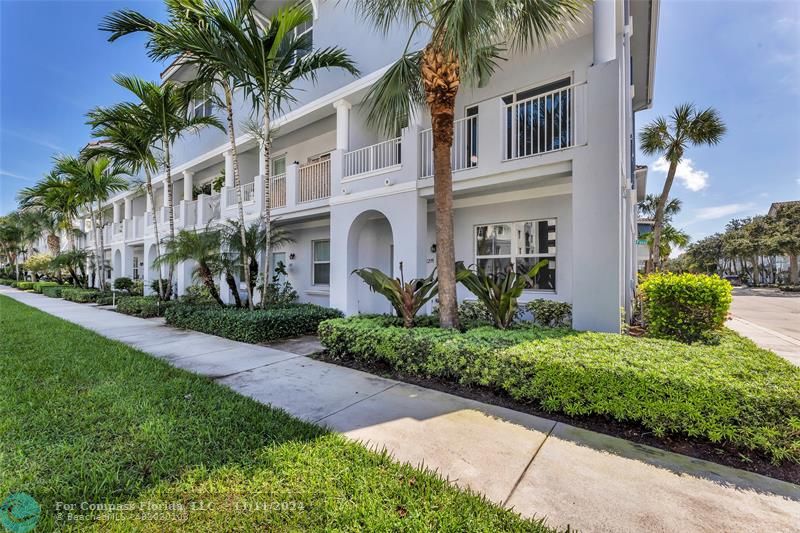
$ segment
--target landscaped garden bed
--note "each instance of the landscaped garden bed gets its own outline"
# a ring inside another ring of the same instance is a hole
[[[209,305],[196,305],[178,304],[168,309],[165,315],[167,324],[177,327],[194,330],[248,343],[261,343],[296,336],[315,333],[320,323],[325,320],[343,316],[340,311],[311,304],[290,304],[274,308],[251,310]]]
[[[116,311],[141,318],[151,318],[164,316],[166,310],[177,303],[173,301],[161,301],[155,296],[121,296],[117,298]]]
[[[500,404],[546,416],[557,414],[569,422],[627,437],[641,435],[644,442],[800,483],[800,370],[781,358],[728,331],[721,332],[718,345],[686,344],[673,341],[529,326],[505,330],[483,327],[463,332],[422,327],[402,328],[391,318],[350,318],[322,322],[319,330],[328,360],[411,381],[489,400],[493,395]]]
[[[104,531],[253,531],[258,530],[299,531],[363,529],[373,531],[548,531],[541,525],[493,505],[481,497],[460,491],[439,477],[390,460],[386,454],[374,453],[355,443],[238,394],[203,377],[182,371],[129,347],[1,296],[0,325],[4,334],[0,354],[9,363],[0,386],[0,410],[4,413],[0,443],[0,495],[24,490],[42,506],[37,532],[91,526]],[[85,517],[84,523],[58,521],[55,502],[130,505],[136,512],[108,512],[77,509],[73,514]],[[140,520],[140,505],[158,515],[175,518]],[[159,507],[183,503],[185,511],[159,511]]]

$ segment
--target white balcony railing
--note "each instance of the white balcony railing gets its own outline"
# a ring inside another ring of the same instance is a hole
[[[270,181],[270,201],[271,207],[282,207],[286,206],[286,174],[282,173],[272,177]]]
[[[221,193],[216,193],[209,196],[208,202],[210,215],[210,220],[220,219],[221,203]]]
[[[242,190],[242,200],[244,204],[255,202],[255,182],[251,182],[241,186]],[[226,194],[226,205],[229,207],[233,207],[238,204],[237,193],[237,188],[233,187],[227,189]]]
[[[316,162],[298,167],[298,203],[306,202],[330,197],[330,189],[331,163],[330,159],[326,159]]]
[[[509,104],[503,105],[502,156],[503,160],[509,160],[551,152],[578,145],[579,122],[576,118],[576,108],[581,105],[575,101],[584,94],[582,88],[587,84],[583,83],[558,89]]]
[[[459,119],[454,122],[454,135],[451,150],[451,166],[453,172],[475,167],[478,163],[478,115]],[[419,135],[420,148],[420,178],[427,178],[433,176],[433,144],[432,129],[422,130]]]
[[[399,137],[352,151],[344,154],[344,177],[355,176],[389,168],[401,166],[401,139]]]

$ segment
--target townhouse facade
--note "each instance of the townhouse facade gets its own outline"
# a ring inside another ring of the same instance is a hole
[[[659,0],[597,0],[569,35],[503,62],[486,87],[462,87],[458,98],[452,155],[456,259],[492,271],[525,267],[545,258],[550,261],[520,299],[548,298],[572,303],[574,328],[619,332],[622,314],[630,313],[637,272],[637,204],[643,197],[647,170],[635,167],[635,112],[651,106]],[[313,0],[314,22],[310,28],[315,47],[340,46],[349,52],[363,75],[357,79],[340,72],[324,72],[316,82],[297,86],[296,103],[275,121],[269,185],[264,183],[265,170],[258,140],[241,125],[253,114],[247,100],[237,92],[234,113],[246,223],[257,221],[263,209],[264,186],[270,186],[272,220],[290,233],[294,241],[275,250],[272,265],[282,262],[301,300],[338,308],[348,314],[390,312],[389,304],[350,272],[370,265],[398,277],[401,265],[406,279],[427,276],[435,266],[432,141],[429,118],[421,109],[394,138],[383,136],[368,126],[362,100],[371,86],[402,52],[409,28],[396,28],[384,36],[359,19],[348,4],[329,0]],[[226,133],[211,129],[178,140],[172,151],[175,229],[203,229],[237,217],[236,191],[233,185],[233,160]],[[127,191],[106,203],[108,225],[102,228],[109,279],[121,276],[144,279],[146,287],[158,274],[152,265],[156,252],[150,201],[142,192]],[[168,227],[164,175],[156,177],[156,215],[162,237]],[[164,80],[187,80],[192,69],[176,62],[161,75]],[[178,293],[193,283],[191,263],[177,268]],[[86,233],[80,245],[95,246],[89,220],[77,222]],[[205,101],[197,101],[191,113],[223,113]],[[255,4],[266,15],[276,2]],[[224,300],[232,300],[225,283],[220,283]],[[459,299],[472,297],[463,287],[459,287]]]

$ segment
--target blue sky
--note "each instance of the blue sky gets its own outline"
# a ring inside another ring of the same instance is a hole
[[[672,192],[685,203],[676,223],[696,239],[720,230],[728,218],[765,212],[771,202],[800,198],[800,2],[662,0],[654,108],[636,115],[639,127],[683,101],[717,107],[730,130],[719,147],[691,149]],[[143,38],[131,37],[112,44],[96,29],[101,17],[115,9],[128,6],[151,16],[160,16],[161,1],[56,1],[52,2],[0,0],[0,214],[14,209],[16,190],[31,184],[48,169],[54,152],[76,153],[89,139],[83,115],[91,106],[111,104],[127,96],[111,82],[111,74],[122,72],[156,80],[163,66],[149,62],[143,52]],[[650,192],[660,191],[665,173],[652,164],[647,186]],[[639,163],[653,164],[653,158],[640,155]]]

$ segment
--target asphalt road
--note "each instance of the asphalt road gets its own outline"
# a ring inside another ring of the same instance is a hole
[[[743,288],[735,288],[731,311],[734,316],[800,341],[800,293],[788,293],[773,289]]]

